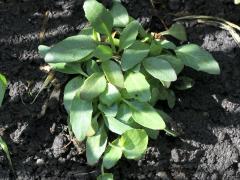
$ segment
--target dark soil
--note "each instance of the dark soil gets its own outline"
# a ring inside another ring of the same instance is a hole
[[[9,146],[17,179],[94,179],[99,173],[99,167],[87,167],[84,153],[79,155],[73,144],[66,146],[69,142],[66,121],[67,116],[62,104],[62,90],[51,88],[45,89],[33,104],[30,104],[39,90],[47,74],[43,71],[44,63],[37,52],[37,48],[40,43],[39,33],[42,29],[45,11],[50,10],[49,20],[46,26],[46,32],[43,44],[50,45],[70,35],[78,33],[85,24],[84,14],[82,8],[82,0],[5,0],[0,2],[0,71],[8,77],[9,83],[4,104],[0,109],[0,131]],[[162,133],[157,141],[152,141],[145,157],[138,161],[121,160],[113,171],[117,179],[228,179],[240,179],[240,49],[227,31],[214,27],[192,23],[186,23],[190,42],[197,43],[212,53],[219,63],[221,68],[221,76],[212,76],[186,69],[185,73],[192,77],[196,80],[195,86],[190,90],[182,92],[177,92],[177,103],[175,108],[169,111],[175,123],[175,127],[182,135],[177,138],[170,137]],[[152,18],[153,13],[149,1],[121,0],[127,8],[129,13],[143,23],[145,27],[155,31],[163,30],[163,26],[157,17],[161,17],[169,27],[175,17],[192,14],[212,15],[224,18],[240,25],[240,8],[234,5],[231,0],[187,0],[156,0],[157,16]],[[14,177],[10,170],[4,154],[0,151],[0,179],[10,179]],[[69,78],[61,74],[56,74],[62,86]],[[109,1],[103,1],[106,5],[110,6]]]

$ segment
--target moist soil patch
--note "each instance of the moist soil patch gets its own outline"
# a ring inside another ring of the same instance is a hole
[[[39,56],[37,48],[40,43],[50,45],[59,41],[68,36],[76,34],[87,24],[82,8],[83,0],[13,0],[0,1],[0,71],[6,75],[9,81],[4,104],[0,109],[0,133],[8,143],[15,171],[15,177],[11,172],[4,154],[0,151],[0,179],[95,179],[99,172],[99,167],[87,167],[85,154],[78,151],[84,151],[84,146],[80,149],[76,149],[73,143],[69,143],[67,127],[67,116],[62,103],[62,96],[63,86],[70,77],[65,75],[56,73],[59,86],[52,86],[45,89],[38,97],[35,102],[31,103],[42,85],[47,74],[44,70],[45,66],[43,59]],[[177,91],[177,104],[172,110],[166,109],[173,119],[172,125],[181,135],[175,139],[162,133],[156,141],[150,141],[150,146],[146,154],[141,160],[135,161],[121,160],[119,164],[113,169],[116,179],[229,179],[240,179],[240,49],[227,31],[214,27],[189,22],[185,24],[187,28],[189,42],[196,43],[211,52],[220,65],[222,74],[216,77],[186,69],[184,73],[196,80],[195,87],[187,91]],[[164,29],[160,17],[168,27],[172,24],[172,20],[176,17],[195,14],[210,15],[224,18],[240,25],[240,7],[235,6],[231,0],[214,0],[210,1],[204,0],[169,0],[155,0],[156,12],[152,10],[150,3],[146,0],[139,1],[135,0],[121,0],[131,15],[136,18],[147,28],[156,32]],[[111,1],[104,1],[106,6],[111,6]],[[39,34],[45,29],[44,38]],[[46,12],[48,12],[48,21],[46,21]]]

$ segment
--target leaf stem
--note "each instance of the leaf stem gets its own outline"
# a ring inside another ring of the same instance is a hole
[[[167,128],[165,128],[164,131],[168,134],[174,137],[177,137],[177,133],[176,133],[173,131]]]
[[[135,107],[128,101],[122,98],[122,101],[127,104],[130,108],[135,109]]]
[[[116,50],[113,39],[110,33],[109,32],[108,36],[111,46],[112,49],[115,54],[116,52]]]
[[[151,39],[149,37],[145,37],[145,38],[140,41],[142,42],[146,42]]]
[[[102,162],[101,169],[101,174],[104,174],[104,167]]]

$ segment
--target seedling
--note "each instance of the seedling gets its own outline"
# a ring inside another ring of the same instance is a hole
[[[94,165],[102,159],[102,173],[97,179],[113,179],[113,175],[109,173],[105,173],[105,169],[109,169],[116,165],[122,156],[128,159],[138,159],[142,157],[146,151],[149,138],[156,139],[160,130],[165,130],[167,133],[175,135],[167,127],[169,116],[158,108],[156,103],[166,101],[171,109],[174,107],[175,99],[174,89],[184,90],[192,87],[194,81],[189,77],[183,76],[181,72],[185,66],[211,74],[220,74],[219,65],[209,53],[198,46],[194,44],[183,45],[178,47],[173,43],[165,39],[163,35],[172,36],[182,41],[186,41],[186,35],[184,27],[180,24],[175,24],[162,34],[151,34],[145,31],[139,23],[127,14],[127,10],[117,1],[115,1],[111,10],[107,10],[104,6],[95,0],[86,0],[83,6],[87,20],[90,22],[90,26],[86,27],[77,35],[69,37],[50,47],[43,45],[39,45],[39,51],[49,65],[56,71],[76,75],[65,85],[64,96],[64,106],[69,116],[69,125],[73,133],[78,141],[86,141],[86,151],[87,161],[89,165]]]
[[[13,173],[13,167],[11,158],[8,147],[6,143],[2,138],[0,135],[0,146],[2,150],[3,150],[6,155],[8,161],[11,169]]]
[[[0,74],[0,107],[1,107],[4,96],[6,89],[7,85],[7,81],[4,75]]]
[[[0,107],[1,107],[4,96],[6,89],[7,85],[7,81],[4,75],[0,74]],[[13,169],[12,163],[11,159],[7,144],[6,143],[2,138],[0,135],[0,146],[2,150],[3,150],[6,155],[7,158],[9,162],[9,164],[11,168],[12,171]]]

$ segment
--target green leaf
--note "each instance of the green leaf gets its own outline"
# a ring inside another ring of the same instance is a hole
[[[110,144],[107,148],[103,157],[103,166],[107,169],[109,169],[116,165],[116,164],[120,159],[122,156],[122,149],[114,145]]]
[[[156,57],[150,57],[146,59],[143,61],[143,65],[146,71],[154,77],[160,80],[165,81],[175,81],[177,78],[176,72],[175,71],[171,65],[166,61],[162,59],[158,56]]]
[[[170,123],[172,120],[172,119],[168,114],[161,110],[158,110],[158,112],[162,118],[163,118],[166,123]]]
[[[91,54],[94,50],[96,47],[96,43],[92,38],[91,36],[81,35],[76,35],[67,38],[56,44],[48,50],[45,57],[45,61],[48,63],[61,63],[61,62],[65,63],[70,62],[79,61],[85,58]]]
[[[80,74],[84,76],[87,76],[87,74],[82,70],[81,65],[80,63],[49,63],[50,66],[53,70],[67,74]]]
[[[160,41],[161,43],[162,48],[167,49],[175,50],[177,48],[175,44],[170,41],[166,40],[162,40],[164,41]]]
[[[136,129],[133,129],[126,131],[121,137],[119,141],[119,146],[121,146],[123,150],[124,156],[128,159],[139,159],[145,152],[147,148],[148,142],[148,137],[146,132],[145,131],[145,130]]]
[[[121,5],[121,2],[115,2],[113,5],[112,10],[111,8],[111,13],[113,17],[113,25],[116,27],[125,27],[129,22],[129,16],[127,11],[125,7]]]
[[[161,81],[161,82],[163,86],[164,87],[168,89],[171,85],[171,82],[169,81]]]
[[[157,139],[159,134],[159,130],[154,130],[146,128],[144,128],[147,134],[151,139],[156,140]]]
[[[149,56],[156,56],[161,54],[162,50],[162,46],[160,41],[153,40],[151,43],[150,50],[149,54],[151,55]]]
[[[93,40],[94,38],[94,31],[93,27],[89,26],[85,26],[79,33],[78,35],[90,36]]]
[[[169,90],[167,99],[168,105],[170,108],[173,108],[175,105],[176,100],[175,93],[171,90]]]
[[[137,64],[134,68],[130,69],[134,72],[139,72],[141,69],[141,64]]]
[[[115,86],[109,83],[108,84],[106,90],[101,94],[99,98],[101,103],[106,104],[104,105],[110,106],[114,103],[116,103],[120,101],[121,97],[121,95],[118,90]]]
[[[139,30],[139,36],[142,38],[149,38],[149,40],[152,40],[153,39],[151,35],[152,34],[147,33],[146,31],[140,23],[139,22],[139,27],[138,32]]]
[[[112,50],[109,46],[103,45],[99,45],[95,50],[93,54],[94,54],[94,56],[98,58],[102,61],[106,61],[110,59],[113,55]]]
[[[120,41],[119,48],[121,49],[125,49],[132,45],[136,40],[136,38],[138,34],[139,23],[137,21],[133,21],[129,23],[123,30],[123,31],[120,36]]]
[[[94,73],[84,81],[83,85],[81,86],[80,93],[82,99],[86,100],[90,100],[94,99],[94,98],[99,96],[106,88],[106,80],[103,74],[101,73],[95,72],[97,73]]]
[[[119,105],[119,108],[117,113],[116,118],[127,124],[128,124],[128,122],[132,115],[132,112],[130,108],[124,103],[123,103]]]
[[[132,129],[133,128],[125,124],[113,117],[107,116],[105,117],[104,118],[105,123],[109,130],[113,132],[114,133],[121,135],[122,134],[128,130]]]
[[[181,78],[180,76],[176,82],[175,81],[174,87],[179,90],[186,90],[192,88],[194,84],[194,80],[192,78],[185,76],[181,76]]]
[[[186,41],[187,39],[186,31],[184,26],[182,24],[176,23],[174,24],[166,31],[161,33],[163,35],[168,34],[166,35],[170,35],[182,41]]]
[[[2,103],[5,93],[7,85],[7,81],[4,75],[0,74],[0,108],[2,104]]]
[[[88,130],[91,124],[92,114],[93,110],[92,106],[92,102],[87,101],[80,99],[80,95],[78,92],[73,99],[70,111],[70,122],[72,129],[73,132],[75,136],[79,141],[83,141],[85,138]]]
[[[178,74],[183,70],[184,66],[183,62],[178,58],[172,55],[161,55],[157,57],[160,59],[165,60],[170,63],[170,64],[174,69],[176,73],[177,74]]]
[[[107,79],[110,83],[120,88],[123,88],[124,86],[124,79],[123,74],[120,67],[116,62],[112,61],[107,61],[102,63],[102,68]]]
[[[120,93],[123,99],[131,99],[135,97],[131,95],[130,95],[125,88],[123,89],[122,90],[121,88]]]
[[[69,113],[71,108],[72,102],[77,92],[80,88],[83,83],[84,80],[83,80],[81,76],[78,76],[74,78],[69,81],[66,85],[64,91],[64,95],[63,100],[64,106],[67,112]]]
[[[0,146],[2,150],[3,150],[6,155],[7,158],[12,171],[13,171],[13,167],[11,158],[8,147],[6,143],[2,138],[0,135]]]
[[[137,123],[147,128],[155,130],[163,130],[166,126],[164,121],[162,118],[152,106],[147,103],[143,103],[135,102],[134,104],[132,103],[129,104],[132,109],[133,114],[132,117],[136,123]]]
[[[135,72],[130,72],[127,76],[124,83],[124,87],[126,88],[128,94],[141,102],[145,102],[149,101],[151,97],[150,86],[145,77],[142,73],[138,72],[134,73]]]
[[[91,75],[96,72],[101,72],[99,67],[97,63],[95,62],[97,61],[91,60],[89,61],[88,61],[84,64],[86,64],[86,70],[88,75]]]
[[[39,54],[44,58],[47,53],[47,52],[52,48],[44,45],[39,45],[38,48]]]
[[[84,3],[83,7],[85,14],[86,17],[96,31],[103,34],[110,35],[113,25],[113,18],[110,12],[100,3],[95,0],[86,0]]]
[[[98,128],[98,121],[97,120],[100,114],[101,113],[96,114],[92,119],[91,124],[87,132],[86,136],[89,137],[90,137],[96,134],[98,130],[99,126]]]
[[[157,87],[153,87],[151,90],[151,98],[149,103],[154,106],[160,98],[159,99],[160,94],[159,89]]]
[[[202,71],[211,74],[220,74],[220,69],[218,64],[211,54],[209,53],[205,50],[201,49],[198,45],[192,44],[187,44],[189,45],[184,45],[180,47],[176,50],[177,57],[181,59],[185,65],[190,67],[198,71]]]
[[[121,60],[121,64],[123,71],[124,71],[128,70],[132,68],[136,65],[140,63],[145,57],[147,57],[149,50],[150,46],[142,42],[138,41],[137,41],[127,49],[124,50]]]
[[[111,173],[103,173],[105,174],[101,174],[101,175],[97,177],[97,180],[113,180],[113,174]]]
[[[161,85],[161,86],[158,87],[158,89],[160,94],[159,95],[159,99],[162,100],[166,100],[168,96],[168,89]]]
[[[99,103],[98,108],[99,110],[104,113],[105,116],[110,117],[115,117],[118,111],[118,104],[114,104],[110,107],[100,104]]]
[[[93,165],[96,164],[104,152],[107,144],[107,136],[106,132],[104,128],[104,124],[103,126],[102,124],[99,130],[95,136],[89,137],[87,138],[86,145],[86,153],[87,161],[89,165]]]

